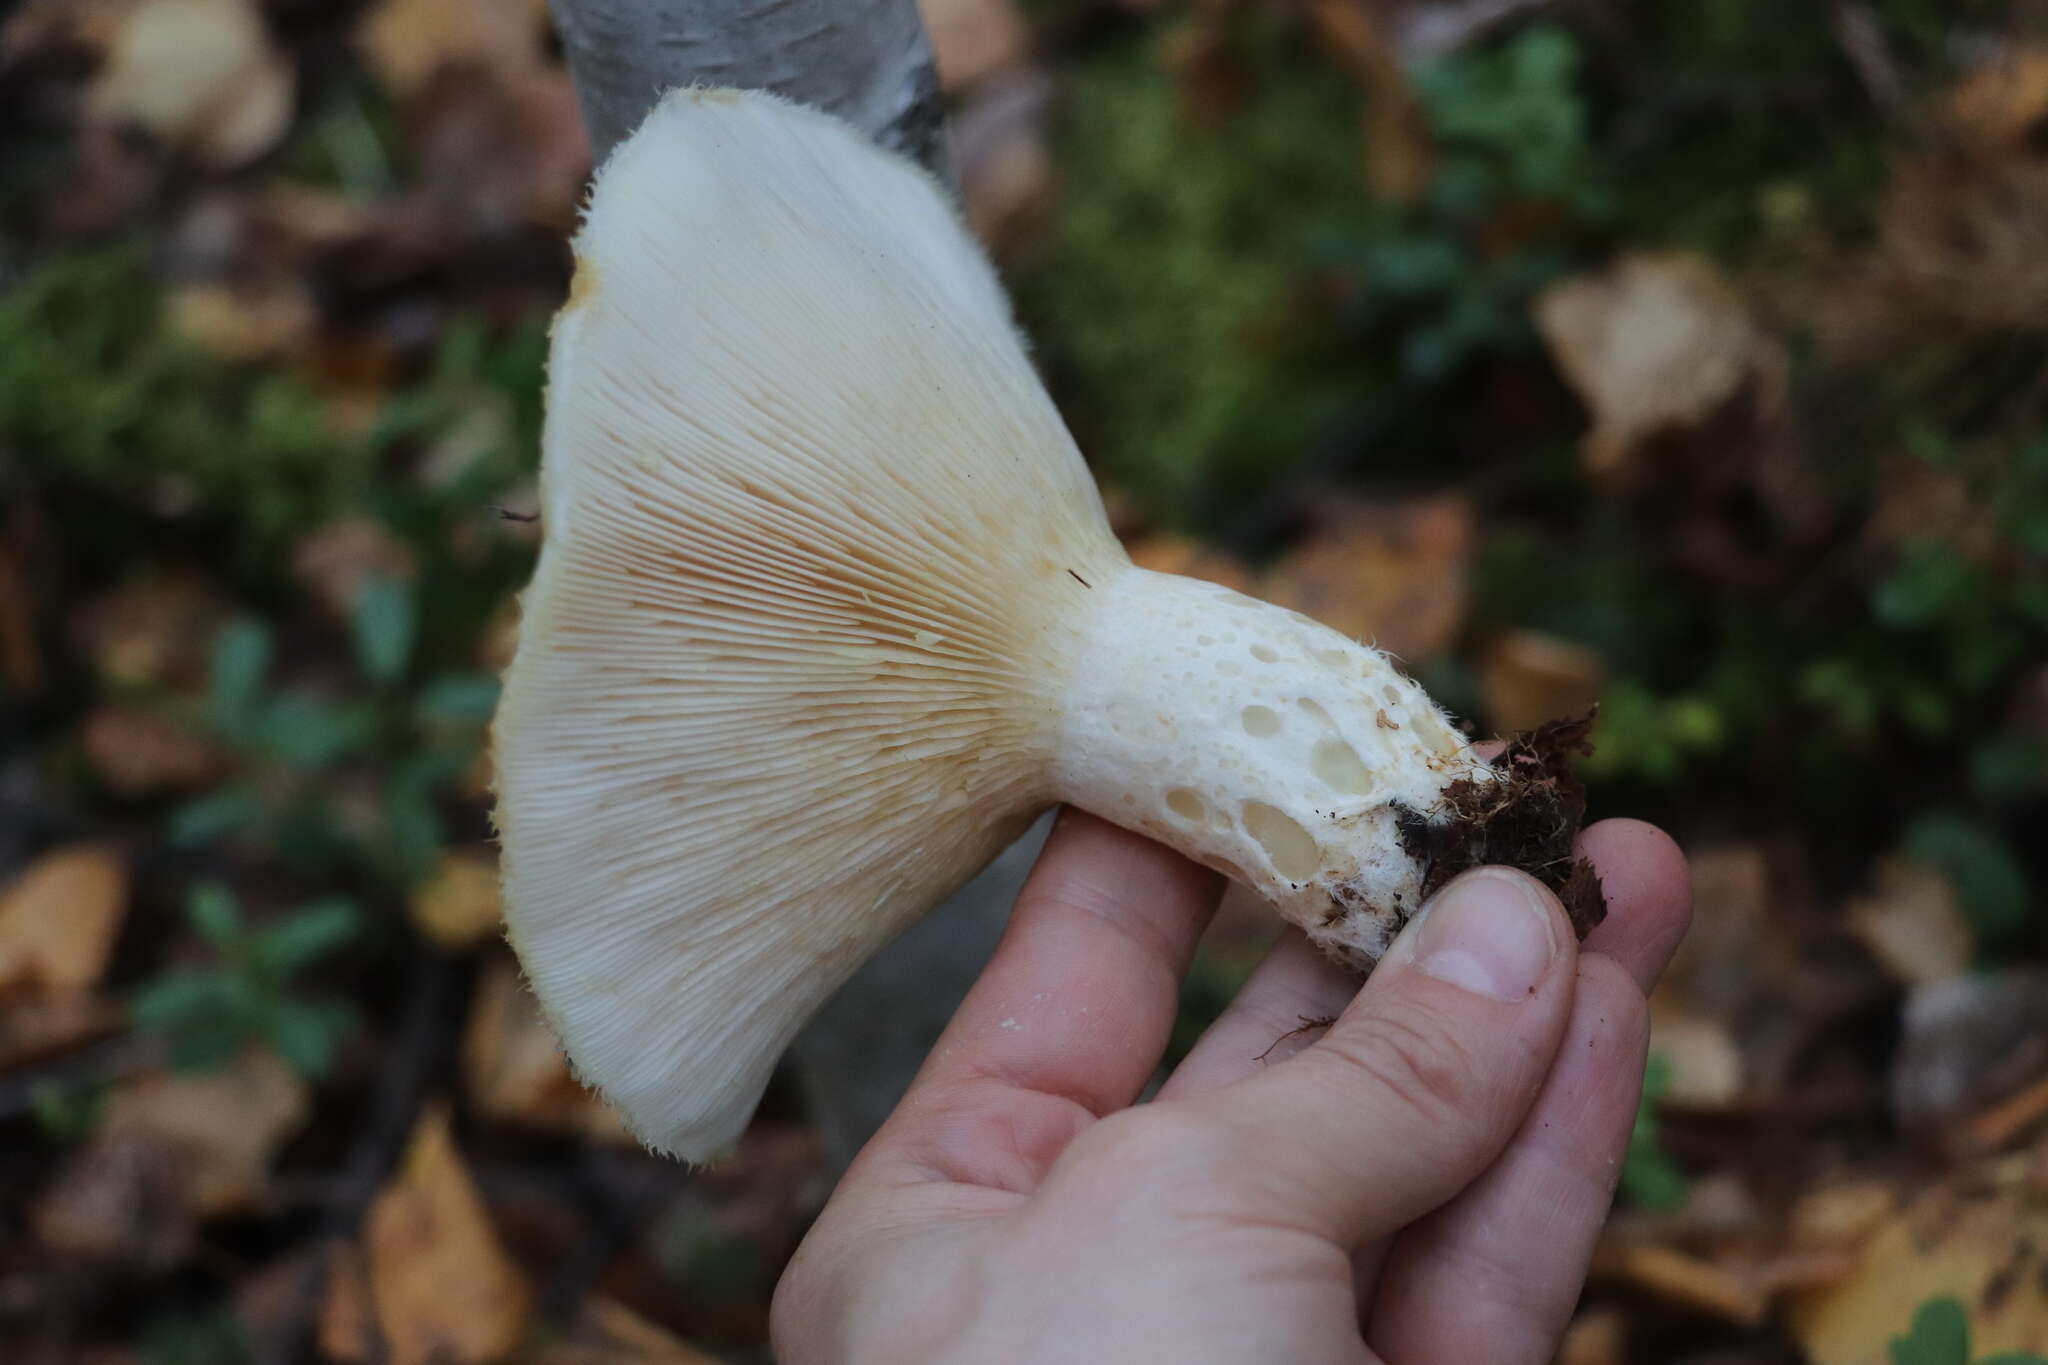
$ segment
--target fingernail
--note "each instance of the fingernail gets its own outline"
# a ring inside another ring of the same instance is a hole
[[[1479,868],[1462,874],[1441,890],[1425,907],[1405,955],[1424,973],[1479,994],[1509,1000],[1528,997],[1542,981],[1558,948],[1551,912],[1539,888],[1526,877],[1499,869]]]

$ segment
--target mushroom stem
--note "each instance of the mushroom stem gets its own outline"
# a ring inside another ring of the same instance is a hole
[[[1059,798],[1157,839],[1251,887],[1335,957],[1368,968],[1421,901],[1423,871],[1404,849],[1396,826],[1402,811],[1430,811],[1449,780],[1489,774],[1430,699],[1381,654],[1299,614],[1199,580],[1123,566],[1092,585],[1063,695],[1051,774]]]

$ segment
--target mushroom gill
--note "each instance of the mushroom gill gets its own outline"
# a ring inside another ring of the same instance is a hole
[[[1377,653],[1301,617],[1213,586],[1134,569],[1111,534],[1091,476],[1029,362],[994,273],[928,177],[835,120],[764,94],[699,89],[671,94],[602,169],[577,246],[577,281],[553,331],[542,483],[545,540],[493,737],[509,931],[534,988],[575,1063],[650,1145],[701,1161],[737,1139],[787,1042],[828,993],[879,947],[981,868],[1047,804],[1066,800],[1162,840],[1247,882],[1337,956],[1369,966],[1420,898],[1423,875],[1396,826],[1433,806],[1450,780],[1487,774],[1432,702]]]

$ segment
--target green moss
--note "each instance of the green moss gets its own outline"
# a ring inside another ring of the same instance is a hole
[[[324,518],[363,488],[369,471],[370,449],[332,431],[318,396],[294,375],[227,363],[174,335],[167,326],[160,293],[132,248],[62,254],[50,259],[0,297],[0,455],[57,498],[90,498],[106,534],[121,534],[122,513],[144,518],[168,505],[181,509],[187,524],[227,533],[247,564],[272,563],[288,535]]]
[[[1182,94],[1153,37],[1107,45],[1074,66],[1071,111],[1058,154],[1065,171],[1059,235],[1049,257],[1022,288],[1023,307],[1091,456],[1112,481],[1138,491],[1169,518],[1194,519],[1233,491],[1275,482],[1307,443],[1326,389],[1302,354],[1316,348],[1289,326],[1290,296],[1317,230],[1360,222],[1366,213],[1356,88],[1298,55],[1284,78],[1264,79],[1238,109],[1211,126],[1184,116]],[[1248,54],[1258,72],[1262,53]]]

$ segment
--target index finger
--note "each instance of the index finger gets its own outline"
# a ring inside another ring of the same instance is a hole
[[[1082,812],[1064,811],[1021,894],[999,946],[895,1112],[856,1165],[856,1176],[891,1170],[897,1178],[943,1180],[1028,1190],[1079,1130],[1098,1117],[1131,1104],[1151,1077],[1170,1037],[1182,976],[1220,896],[1222,878],[1156,843]]]

